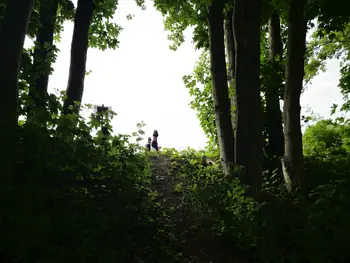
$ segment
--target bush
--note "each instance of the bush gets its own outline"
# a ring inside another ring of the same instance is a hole
[[[59,114],[62,104],[60,99],[52,95],[50,97],[49,111],[37,108],[29,113],[26,108],[21,109],[22,116],[18,126],[17,136],[15,173],[10,184],[0,188],[2,210],[0,216],[1,233],[0,238],[0,254],[1,262],[161,262],[183,262],[182,258],[173,256],[178,252],[172,250],[171,242],[175,243],[172,233],[168,229],[166,211],[159,206],[154,194],[150,189],[151,170],[148,158],[137,144],[130,143],[128,135],[113,136],[107,112],[103,120],[92,115],[88,123],[82,117],[72,114],[65,116]],[[105,136],[101,131],[92,136],[93,130],[105,126]],[[26,99],[23,95],[21,99]]]
[[[191,149],[179,152],[173,149],[164,149],[160,154],[171,161],[171,173],[175,182],[174,191],[182,193],[182,204],[175,207],[167,206],[161,193],[156,193],[151,188],[153,178],[150,160],[155,154],[146,152],[126,135],[112,135],[109,113],[104,114],[103,118],[92,115],[88,121],[74,114],[63,116],[59,113],[62,107],[60,98],[50,96],[49,110],[20,108],[21,118],[17,128],[16,162],[15,173],[10,184],[1,186],[0,196],[2,209],[0,216],[0,262],[138,262],[142,263],[213,262],[349,262],[350,257],[346,247],[350,242],[350,198],[349,161],[345,136],[347,131],[345,127],[327,130],[322,126],[330,123],[320,123],[308,130],[304,138],[306,142],[306,168],[311,192],[306,196],[290,195],[265,182],[262,198],[257,201],[248,196],[238,178],[239,170],[231,176],[224,176],[217,155]],[[203,160],[204,156],[213,159],[217,164],[209,166]],[[265,179],[270,182],[273,175],[267,174]],[[138,134],[142,135],[141,123]]]
[[[341,156],[350,155],[350,126],[346,123],[341,123],[331,120],[321,120],[314,125],[307,128],[304,134],[303,139],[304,154],[307,156],[316,156],[320,158],[327,158],[333,156]]]
[[[350,127],[346,121],[340,122],[336,120],[321,120],[314,125],[307,128],[303,137],[303,143],[305,158],[305,163],[308,176],[307,178],[310,189],[312,189],[320,185],[326,184],[335,180],[350,179],[349,175],[350,165]]]
[[[187,217],[187,224],[182,233],[189,243],[190,253],[199,258],[215,262],[348,262],[350,258],[346,248],[350,241],[350,213],[348,209],[350,203],[349,180],[333,180],[316,187],[308,196],[293,196],[280,192],[277,196],[268,191],[264,200],[257,202],[247,196],[238,179],[233,177],[227,178],[220,173],[220,169],[213,167],[206,167],[201,164],[201,153],[196,153],[192,150],[171,154],[176,174],[182,178],[185,186],[184,210]],[[323,177],[332,171],[323,164],[319,163],[323,170],[318,176]],[[345,173],[338,170],[339,174],[338,178],[344,177]]]

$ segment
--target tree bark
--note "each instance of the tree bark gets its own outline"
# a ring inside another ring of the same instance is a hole
[[[55,25],[57,14],[58,4],[58,0],[41,0],[40,2],[39,21],[40,23],[37,35],[35,48],[34,52],[35,88],[35,94],[31,94],[35,99],[37,106],[44,104],[44,97],[47,93],[51,64],[51,55],[53,51],[53,42]]]
[[[234,134],[235,133],[236,127],[236,109],[237,105],[236,101],[235,80],[234,81],[235,75],[235,55],[236,55],[234,38],[233,25],[233,8],[227,12],[227,16],[224,23],[225,33],[226,48],[226,52],[228,63],[228,79],[229,91],[231,91],[231,96],[230,100],[231,106],[231,119],[233,130]]]
[[[262,179],[262,164],[263,156],[262,147],[263,143],[262,130],[262,110],[260,94],[260,18],[261,5],[260,0],[235,0],[233,17],[236,52],[236,74],[235,78],[236,84],[237,108],[236,156],[235,162],[244,167],[245,173],[242,181],[249,186],[248,193],[254,195],[260,190]]]
[[[226,64],[225,57],[224,32],[223,1],[219,0],[213,0],[211,4],[208,7],[209,44],[210,54],[212,85],[212,90],[214,101],[216,123],[220,152],[220,156],[224,166],[224,170],[225,174],[230,174],[232,170],[234,161],[234,142],[230,110],[231,110],[228,90]]]
[[[89,34],[89,30],[91,23],[93,14],[94,6],[94,0],[78,0],[78,4],[75,17],[74,26],[73,36],[71,46],[71,55],[69,75],[67,90],[67,97],[64,103],[63,110],[65,115],[71,112],[69,106],[74,106],[74,102],[81,102],[83,94],[84,88],[84,83],[86,71],[86,65],[88,46]],[[75,106],[73,112],[78,113],[80,108]]]
[[[25,37],[27,30],[30,16],[33,8],[34,0],[10,0],[7,5],[4,19],[0,31],[0,85],[1,89],[0,104],[0,112],[2,116],[0,119],[0,147],[1,173],[2,177],[7,179],[11,176],[13,168],[14,160],[13,156],[14,152],[15,135],[17,126],[18,116],[17,112],[18,100],[18,86],[19,70]]]
[[[285,152],[283,161],[284,173],[286,184],[288,190],[297,189],[299,186],[302,191],[303,189],[303,177],[304,171],[303,164],[302,141],[302,137],[300,121],[300,97],[303,85],[304,69],[304,60],[306,41],[306,30],[307,22],[304,16],[304,12],[306,0],[291,0],[288,13],[288,36],[287,51],[286,74],[286,80],[284,96],[284,136]]]
[[[284,139],[282,121],[282,114],[280,104],[279,91],[283,84],[282,85],[283,80],[281,76],[282,67],[281,63],[283,54],[283,45],[281,37],[280,22],[280,18],[278,13],[275,11],[271,13],[269,21],[269,45],[270,43],[269,58],[270,66],[268,83],[265,94],[267,122],[268,144],[267,152],[270,160],[276,160],[279,162],[284,153]]]

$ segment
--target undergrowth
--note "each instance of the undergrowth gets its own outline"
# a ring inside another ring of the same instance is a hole
[[[289,195],[277,188],[273,189],[266,184],[264,190],[271,197],[258,202],[247,195],[237,176],[224,176],[221,172],[220,162],[215,154],[189,149],[180,152],[173,149],[165,149],[160,153],[171,160],[171,172],[177,180],[176,190],[183,193],[182,205],[176,209],[181,210],[181,217],[172,217],[174,211],[161,205],[162,195],[151,190],[152,176],[150,155],[127,135],[113,135],[108,112],[102,118],[92,114],[88,120],[73,114],[65,116],[60,114],[62,107],[61,98],[51,95],[48,110],[39,109],[29,115],[26,107],[20,109],[21,118],[16,135],[16,163],[14,175],[10,183],[1,186],[0,197],[1,202],[0,225],[0,262],[150,262],[332,262],[349,262],[348,245],[350,241],[350,206],[349,156],[344,150],[336,151],[323,148],[328,154],[309,151],[305,160],[311,193],[306,196],[295,196]],[[210,158],[217,164],[209,166],[203,161],[203,156]],[[312,149],[310,144],[327,145],[318,141],[309,141],[308,148]],[[21,105],[31,105],[23,94]],[[138,136],[142,136],[142,125],[138,125]]]

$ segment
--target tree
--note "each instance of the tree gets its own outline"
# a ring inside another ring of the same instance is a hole
[[[304,14],[305,10],[306,0],[291,0],[289,5],[288,16],[288,36],[287,47],[286,70],[286,81],[284,95],[284,105],[283,109],[284,113],[284,139],[285,151],[284,158],[282,162],[284,176],[286,183],[287,189],[291,190],[300,187],[302,191],[305,188],[302,181],[304,176],[301,127],[300,122],[300,96],[303,88],[304,68],[304,60],[306,41],[307,22]]]
[[[224,5],[223,1],[214,0],[207,5],[201,1],[171,1],[164,3],[164,1],[155,1],[156,8],[161,11],[165,17],[165,28],[170,31],[169,39],[173,41],[171,48],[175,49],[184,42],[183,31],[190,26],[194,26],[194,31],[193,38],[197,48],[209,49],[210,53],[212,98],[214,106],[216,129],[220,152],[220,156],[223,162],[225,173],[230,173],[234,160],[234,141],[231,118],[230,114],[231,110],[228,90],[227,77],[225,58],[224,31],[223,26],[224,18],[223,14],[224,10]]]
[[[34,0],[10,0],[7,5],[4,18],[1,25],[0,34],[0,83],[2,91],[0,102],[0,111],[2,115],[0,122],[0,135],[1,155],[0,157],[2,170],[2,174],[6,179],[11,175],[13,166],[14,141],[17,122],[18,81],[19,69],[25,36],[27,31],[29,19],[33,8]]]
[[[71,48],[71,56],[68,82],[67,89],[67,97],[64,104],[63,110],[65,114],[71,112],[70,106],[73,106],[75,114],[79,112],[79,107],[74,107],[74,102],[80,103],[82,99],[84,88],[84,83],[86,71],[86,63],[88,47],[98,48],[102,50],[109,48],[115,49],[119,45],[118,38],[121,28],[121,27],[110,21],[114,14],[117,7],[117,0],[99,0],[95,1],[91,0],[79,0],[74,21],[74,27]],[[142,5],[142,1],[138,1],[137,4]]]
[[[65,101],[63,110],[65,114],[70,113],[69,106],[74,105],[74,101],[81,102],[84,88],[84,84],[86,69],[86,63],[88,46],[89,36],[89,31],[94,9],[94,0],[78,0],[78,4],[75,17],[74,24],[73,36],[71,46],[71,56],[70,63],[69,76],[67,90],[67,98]],[[77,113],[79,108],[75,106],[75,112]]]
[[[231,118],[232,126],[235,133],[236,127],[236,115],[235,113],[237,105],[236,104],[235,79],[234,81],[235,75],[235,56],[236,54],[233,27],[233,8],[230,8],[226,15],[226,18],[224,22],[225,35],[226,53],[227,58],[228,62],[229,92],[231,96],[230,100],[231,102]]]
[[[243,180],[247,185],[251,186],[250,193],[254,194],[259,191],[261,186],[262,168],[262,159],[263,155],[262,148],[262,127],[261,123],[262,111],[260,93],[260,20],[261,4],[259,0],[236,0],[234,4],[234,10],[233,19],[234,27],[236,55],[236,73],[235,78],[237,102],[237,123],[235,160],[237,164],[243,166],[245,170]]]
[[[229,99],[225,58],[224,33],[223,25],[224,21],[223,14],[223,2],[219,0],[213,0],[208,6],[209,43],[211,68],[212,90],[214,102],[214,107],[216,120],[216,124],[221,158],[224,166],[224,172],[227,174],[231,173],[234,162],[234,139],[231,118],[231,108]]]
[[[46,93],[47,89],[51,64],[51,60],[50,55],[53,51],[53,41],[56,18],[56,15],[58,7],[58,0],[46,1],[48,0],[41,0],[40,3],[40,9],[39,13],[40,19],[40,23],[37,35],[36,43],[34,53],[34,69],[37,69],[37,73],[35,76],[35,90],[37,94],[42,100]],[[38,96],[33,96],[36,98]],[[39,100],[36,101],[39,103]]]
[[[32,83],[33,87],[31,89],[30,94],[34,99],[37,105],[35,106],[44,105],[44,98],[47,93],[49,77],[52,71],[51,65],[55,61],[56,53],[56,48],[53,43],[54,37],[58,38],[62,29],[62,25],[64,21],[71,18],[72,11],[74,10],[74,6],[72,2],[68,0],[41,0],[39,3],[39,10],[38,14],[39,18],[38,28],[33,29],[36,35],[34,52],[33,56]]]
[[[269,21],[269,61],[268,82],[266,86],[265,96],[266,108],[266,117],[268,141],[267,154],[270,159],[275,159],[280,160],[284,153],[284,142],[282,122],[282,113],[280,107],[280,96],[279,96],[282,85],[283,87],[281,72],[284,66],[282,61],[283,53],[283,45],[281,37],[280,18],[277,10],[275,8],[271,13]]]
[[[242,17],[240,9],[236,16],[236,21],[241,21],[236,23],[234,18],[234,26],[236,54],[236,77],[237,111],[236,158],[240,164],[246,168],[245,183],[249,185],[253,183],[252,192],[260,187],[261,180],[262,152],[261,117],[260,85],[259,81],[260,71],[260,51],[259,47],[260,43],[260,1],[245,2],[244,0],[238,3],[242,7],[243,6],[246,13]],[[169,1],[165,3],[161,1],[155,3],[157,9],[161,11],[165,17],[165,26],[171,33],[169,37],[174,43],[173,47],[178,47],[184,41],[183,32],[188,26],[195,26],[193,38],[198,47],[206,47],[206,39],[211,39],[204,33],[206,26],[210,28],[210,24],[205,22],[204,18],[208,16],[203,10],[203,4],[199,1]],[[239,48],[237,44],[237,38],[238,34],[236,28],[240,33]],[[220,3],[223,13],[224,7],[224,3]],[[228,9],[232,8],[232,3],[228,3]],[[246,48],[245,42],[252,43]],[[238,82],[241,88],[239,97]],[[216,115],[217,127],[222,124],[218,123]],[[251,107],[244,107],[250,104],[254,105]],[[210,1],[211,5],[215,5],[215,2]],[[241,69],[238,74],[238,64]],[[236,1],[234,9],[237,10]],[[250,68],[253,62],[253,70]],[[208,32],[212,34],[211,28]],[[240,29],[235,27],[240,26]],[[249,119],[248,123],[245,122]]]

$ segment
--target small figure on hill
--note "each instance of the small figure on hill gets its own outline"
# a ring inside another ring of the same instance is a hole
[[[155,149],[153,150],[159,151],[158,143],[157,139],[159,135],[157,130],[154,130],[153,135],[153,139],[151,144],[152,148],[152,150]]]
[[[146,145],[146,147],[148,150],[149,152],[151,149],[151,137],[148,137],[148,141]]]

